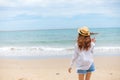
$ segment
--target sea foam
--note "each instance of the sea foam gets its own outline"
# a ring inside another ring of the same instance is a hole
[[[0,56],[59,56],[70,55],[74,53],[74,48],[72,47],[63,48],[59,47],[61,48],[55,47],[0,47]],[[105,54],[112,54],[116,53],[120,54],[120,47],[95,47],[94,52],[96,54],[102,53]]]

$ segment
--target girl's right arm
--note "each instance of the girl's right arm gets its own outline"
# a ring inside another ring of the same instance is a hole
[[[91,51],[93,54],[93,50],[95,46],[95,41],[96,43],[95,37],[91,39],[92,44],[91,42],[92,47]]]
[[[90,40],[95,43],[96,41],[95,37]]]

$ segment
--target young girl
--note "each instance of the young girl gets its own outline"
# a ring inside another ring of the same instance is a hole
[[[78,33],[79,33],[77,42],[75,46],[75,53],[74,53],[70,67],[68,70],[69,73],[71,73],[72,67],[75,62],[76,64],[78,76],[78,80],[84,80],[84,76],[85,78],[85,80],[90,80],[91,75],[91,71],[92,73],[95,69],[94,66],[93,55],[93,51],[95,44],[95,38],[93,39],[92,40],[90,36],[90,32],[88,28],[88,27],[85,26],[83,27],[79,29],[78,28]]]

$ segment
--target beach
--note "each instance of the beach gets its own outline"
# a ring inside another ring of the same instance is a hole
[[[0,80],[77,80],[77,75],[76,70],[74,65],[74,67],[71,74],[67,72],[67,70],[69,66],[71,59],[72,58],[56,58],[40,59],[13,59],[7,58],[9,59],[2,58],[4,59],[0,59]],[[96,70],[93,74],[91,78],[91,80],[120,80],[120,65],[119,60],[120,62],[120,56],[95,56],[95,64]]]
[[[0,31],[0,80],[78,80],[78,79],[76,71],[75,66],[74,66],[71,74],[66,71],[69,67],[71,60],[71,58],[74,53],[74,46],[76,42],[78,34],[76,33],[77,29],[48,29],[46,30],[34,30],[28,31],[30,30],[22,31]],[[119,32],[120,28],[91,28],[91,31],[99,33],[98,35],[92,36],[91,37],[91,38],[96,37],[96,45],[94,49],[95,63],[96,70],[93,74],[91,78],[91,80],[120,80],[120,62],[119,64],[120,58],[120,37],[118,37],[120,34]]]

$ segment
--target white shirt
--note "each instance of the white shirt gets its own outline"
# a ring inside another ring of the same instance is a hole
[[[76,64],[77,69],[86,70],[88,70],[90,67],[92,63],[93,65],[94,60],[93,62],[93,51],[95,44],[96,43],[91,42],[91,46],[89,50],[88,51],[82,50],[79,49],[77,43],[75,46],[75,50],[71,63],[70,67],[71,66],[72,67],[75,62]]]

